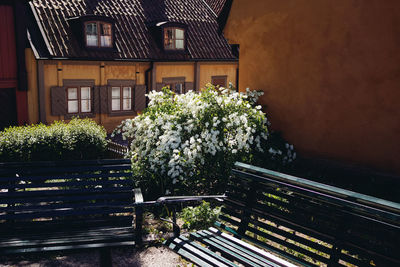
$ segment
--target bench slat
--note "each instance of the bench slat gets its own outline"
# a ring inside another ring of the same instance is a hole
[[[66,179],[74,180],[79,179],[83,180],[87,180],[99,178],[132,178],[132,173],[125,170],[122,171],[118,170],[102,172],[99,173],[97,172],[84,173],[74,174],[62,174],[62,173],[50,175],[40,175],[36,176],[32,175],[16,176],[12,176],[4,177],[0,176],[0,184],[6,184],[10,182],[12,183],[16,183],[20,181],[32,181],[32,182],[36,181],[57,180],[68,180]]]
[[[179,244],[183,241],[176,237],[173,241],[168,243],[167,246],[171,249],[177,252],[178,254],[200,266],[208,267],[219,266],[217,265],[213,265],[207,262],[202,259],[196,254],[193,253],[190,249],[191,247],[187,245],[181,245]]]
[[[224,237],[225,236],[218,235],[213,232],[207,230],[203,230],[199,232],[205,234],[208,236],[212,236],[214,242],[218,242],[220,244],[224,244],[224,246],[226,246],[234,248],[237,252],[241,253],[250,259],[262,265],[268,264],[267,265],[269,266],[278,267],[279,265],[271,261],[267,258],[260,255],[252,250],[250,250],[244,246],[243,246]]]
[[[135,183],[131,180],[109,180],[102,179],[95,181],[69,181],[57,182],[35,183],[28,183],[24,184],[0,186],[3,189],[11,189],[15,190],[28,189],[49,188],[56,187],[79,188],[83,188],[91,186],[105,186],[120,185],[118,186],[127,185],[132,185]],[[2,193],[0,191],[0,194],[4,194],[6,192]]]
[[[208,230],[214,234],[222,236],[231,242],[235,243],[244,247],[260,255],[265,257],[278,264],[281,264],[290,267],[294,267],[295,265],[274,255],[270,253],[260,249],[243,241],[232,236],[222,232],[211,226]]]
[[[7,248],[26,247],[55,246],[61,244],[71,244],[87,243],[104,242],[105,240],[109,240],[113,242],[118,241],[123,241],[132,240],[133,232],[131,228],[129,232],[127,229],[124,231],[107,231],[103,233],[99,232],[95,233],[89,231],[73,233],[73,232],[66,236],[61,233],[59,237],[55,238],[50,237],[45,235],[35,236],[22,236],[18,241],[14,240],[2,240],[0,244],[0,251]]]
[[[217,254],[193,241],[189,239],[182,235],[178,238],[182,240],[185,242],[186,242],[205,253],[206,253],[214,258],[215,258],[224,264],[225,264],[232,267],[237,267],[239,266]]]
[[[109,248],[127,246],[135,246],[135,242],[136,241],[132,240],[131,241],[115,242],[109,242],[107,243],[105,242],[89,244],[65,245],[54,246],[46,247],[24,248],[14,249],[6,249],[1,251],[0,250],[1,254],[7,255],[11,254],[32,253],[45,252],[62,251],[75,250],[90,249],[105,248]]]
[[[124,164],[122,165],[102,165],[84,166],[62,167],[57,166],[55,167],[48,167],[44,169],[43,168],[33,169],[32,168],[26,169],[11,170],[5,171],[0,172],[0,175],[4,177],[12,177],[18,175],[19,177],[30,176],[41,176],[39,175],[50,176],[68,173],[72,174],[93,172],[110,171],[120,171],[124,170],[128,171],[132,169],[130,164]]]
[[[9,223],[3,223],[0,232],[2,236],[6,236],[10,235],[14,236],[17,231],[18,235],[22,235],[29,234],[33,232],[59,232],[61,228],[65,232],[75,231],[81,229],[89,229],[101,227],[132,227],[132,215],[127,215],[125,216],[120,216],[98,217],[90,218],[89,219],[87,215],[85,220],[74,217],[66,217],[55,220],[47,221],[20,221]]]
[[[42,211],[46,211],[55,209],[72,208],[83,208],[88,207],[86,208],[96,207],[100,208],[105,207],[127,207],[131,205],[130,201],[111,201],[100,203],[102,202],[96,203],[89,202],[80,202],[75,204],[73,203],[57,203],[53,204],[53,202],[42,203],[42,205],[31,205],[29,202],[28,205],[23,205],[8,207],[0,207],[0,211],[7,211],[8,213],[21,212],[33,212],[38,210]]]
[[[3,203],[1,199],[20,198],[25,197],[27,198],[36,197],[40,197],[47,196],[45,197],[54,196],[63,196],[67,195],[69,196],[86,195],[100,193],[104,194],[105,193],[116,193],[114,194],[123,193],[131,193],[131,188],[124,188],[117,187],[119,188],[102,188],[96,189],[88,188],[83,190],[77,189],[72,189],[50,190],[25,191],[23,192],[9,192],[0,194],[0,203]]]
[[[266,264],[261,263],[261,264],[251,260],[248,255],[246,255],[228,246],[224,246],[224,245],[217,242],[211,238],[207,238],[207,236],[202,234],[198,232],[194,233],[191,233],[190,236],[191,238],[200,242],[216,250],[217,250],[223,255],[228,258],[232,260],[237,261],[248,266],[263,266]]]
[[[5,204],[9,205],[16,204],[31,204],[47,202],[56,202],[56,201],[60,202],[69,203],[69,202],[74,203],[82,201],[103,200],[110,200],[127,199],[132,200],[132,192],[128,191],[123,193],[121,192],[112,194],[104,193],[103,194],[101,190],[97,193],[93,193],[89,195],[72,195],[74,196],[63,195],[57,196],[57,195],[49,197],[42,197],[38,196],[34,198],[24,198],[4,199],[0,200],[0,204]]]

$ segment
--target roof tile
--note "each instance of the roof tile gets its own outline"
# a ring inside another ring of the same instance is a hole
[[[217,18],[204,1],[199,0],[79,0],[33,0],[33,8],[38,16],[55,57],[101,59],[165,60],[195,60],[199,59],[216,60],[235,60],[230,47],[223,35],[219,34]],[[110,52],[98,50],[89,50],[82,48],[79,44],[79,38],[84,38],[74,34],[67,19],[73,17],[78,17],[84,15],[98,15],[111,17],[115,19],[115,42],[116,52]],[[175,53],[166,53],[157,45],[155,37],[150,30],[149,25],[153,23],[163,21],[180,22],[188,25],[187,54]]]

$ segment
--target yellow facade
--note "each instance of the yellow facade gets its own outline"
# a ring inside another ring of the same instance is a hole
[[[238,62],[199,62],[197,64],[199,69],[198,72],[199,77],[198,78],[199,82],[198,83],[199,89],[204,88],[206,84],[211,83],[213,76],[227,76],[227,86],[230,82],[236,87]],[[185,77],[185,82],[195,82],[196,70],[196,63],[188,62],[170,62],[166,63],[156,63],[156,82],[161,83],[163,78],[172,77]]]
[[[156,79],[157,83],[161,83],[163,78],[174,77],[185,77],[185,81],[188,82],[194,82],[194,74],[195,76],[194,69],[195,64],[190,62],[186,63],[187,62],[183,63],[156,63]]]
[[[46,118],[41,120],[46,123],[51,123],[56,120],[62,120],[67,118],[63,115],[57,116],[52,115],[52,110],[51,88],[58,86],[62,87],[65,80],[93,80],[95,86],[103,86],[107,85],[109,80],[134,80],[136,85],[144,85],[146,82],[146,71],[149,71],[147,75],[155,75],[155,82],[161,83],[163,78],[184,77],[186,82],[190,82],[195,83],[197,78],[200,89],[206,84],[211,82],[211,77],[224,75],[228,77],[228,81],[235,84],[236,76],[237,62],[224,63],[214,62],[205,62],[201,63],[187,62],[153,62],[154,71],[150,71],[151,63],[147,62],[116,62],[112,61],[104,62],[98,61],[36,60],[35,59],[31,50],[27,49],[26,53],[28,76],[29,116],[31,124],[39,121],[40,109]],[[105,127],[109,133],[123,120],[136,115],[120,115],[102,113],[93,115],[92,119]],[[39,105],[41,92],[43,96],[44,108]],[[153,88],[151,81],[147,87]],[[42,63],[42,68],[38,67]],[[149,76],[148,81],[152,80]]]
[[[237,87],[236,83],[237,77],[236,78],[237,68],[237,63],[231,64],[233,63],[218,63],[216,64],[212,62],[206,62],[204,63],[200,63],[200,88],[203,88],[207,83],[211,83],[213,75],[214,76],[227,76],[227,86],[231,83],[236,87]]]

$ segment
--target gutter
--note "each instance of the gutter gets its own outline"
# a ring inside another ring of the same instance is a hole
[[[78,61],[94,61],[115,62],[236,62],[240,61],[236,58],[222,59],[194,59],[196,58],[190,59],[114,59],[106,58],[108,59],[102,58],[80,58],[78,57],[74,58],[46,57],[38,57],[35,59],[40,60],[56,60],[61,61],[65,60]]]

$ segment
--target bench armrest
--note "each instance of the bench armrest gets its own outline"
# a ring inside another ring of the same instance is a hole
[[[135,204],[143,203],[144,201],[144,199],[140,188],[135,188],[134,191]]]
[[[155,201],[144,201],[142,193],[140,188],[135,188],[134,191],[135,199],[135,203],[132,205],[135,207],[136,221],[136,233],[138,237],[137,242],[139,245],[142,244],[141,237],[141,232],[143,217],[143,207],[146,206],[160,205],[177,204],[188,202],[207,200],[213,200],[222,201],[228,196],[224,195],[217,195],[195,196],[164,196],[159,198]],[[172,221],[164,219],[164,221],[172,223],[173,225],[174,236],[179,236],[180,232],[180,229],[176,222],[176,211],[174,206],[173,213],[173,217]]]
[[[140,188],[135,188],[134,191],[135,197],[135,201],[133,205],[134,207],[149,206],[157,205],[172,204],[176,204],[188,202],[207,200],[216,200],[221,202],[228,197],[224,194],[225,195],[216,195],[194,196],[165,196],[161,197],[154,201],[144,201],[143,198]]]
[[[214,199],[212,200],[223,201],[226,197],[225,193],[224,195],[216,195],[196,196],[165,196],[158,198],[155,202],[159,204],[179,203],[195,201],[209,200]]]

